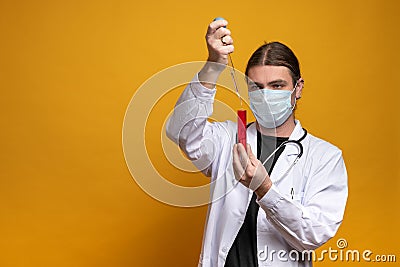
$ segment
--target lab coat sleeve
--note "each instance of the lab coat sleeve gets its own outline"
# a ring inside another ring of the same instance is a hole
[[[198,169],[202,171],[206,176],[211,176],[212,172],[212,164],[219,150],[219,143],[217,139],[220,130],[218,124],[211,123],[207,121],[208,117],[213,113],[213,105],[216,89],[209,89],[200,84],[197,74],[192,81],[186,87],[176,104],[173,112],[166,124],[166,135],[179,146]]]
[[[257,202],[265,212],[268,220],[288,243],[295,249],[300,251],[316,249],[334,236],[342,221],[348,192],[347,185],[347,174],[342,155],[340,150],[336,149],[333,153],[325,153],[321,158],[317,167],[312,173],[308,184],[305,190],[304,200],[301,204],[282,194],[279,190],[277,186],[273,185],[263,198]]]

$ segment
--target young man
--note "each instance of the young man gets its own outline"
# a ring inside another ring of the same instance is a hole
[[[341,151],[327,142],[313,136],[307,132],[295,118],[294,113],[296,102],[301,96],[304,82],[301,77],[298,60],[288,47],[278,42],[269,43],[256,50],[249,60],[246,71],[248,81],[250,105],[257,120],[247,128],[247,147],[236,143],[237,125],[230,121],[210,123],[206,120],[212,113],[212,106],[216,90],[215,85],[220,74],[228,63],[228,54],[233,52],[233,41],[225,20],[216,20],[209,25],[206,37],[209,55],[207,63],[183,92],[167,125],[167,135],[177,143],[198,168],[211,178],[211,197],[199,266],[311,266],[310,253],[303,253],[317,248],[334,236],[342,221],[347,197],[347,175]]]

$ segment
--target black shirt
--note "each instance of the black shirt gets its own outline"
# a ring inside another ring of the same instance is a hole
[[[259,206],[256,202],[256,195],[254,192],[247,210],[244,222],[241,227],[229,252],[225,263],[225,267],[249,267],[258,266],[257,255],[257,218]],[[257,131],[257,158],[262,162],[284,141],[288,140],[288,138],[268,136],[263,135]],[[269,175],[272,171],[277,159],[284,149],[282,146],[275,154],[272,158],[267,161],[264,165]]]

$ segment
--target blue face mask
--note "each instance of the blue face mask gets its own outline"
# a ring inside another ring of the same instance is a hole
[[[262,127],[267,128],[275,128],[281,126],[291,115],[296,103],[296,101],[292,107],[291,100],[291,95],[296,90],[297,83],[292,91],[285,90],[259,89],[249,92],[250,107],[257,121]]]

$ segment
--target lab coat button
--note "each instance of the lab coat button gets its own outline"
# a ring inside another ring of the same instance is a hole
[[[222,250],[222,252],[226,253],[228,251],[227,247],[223,247]]]

